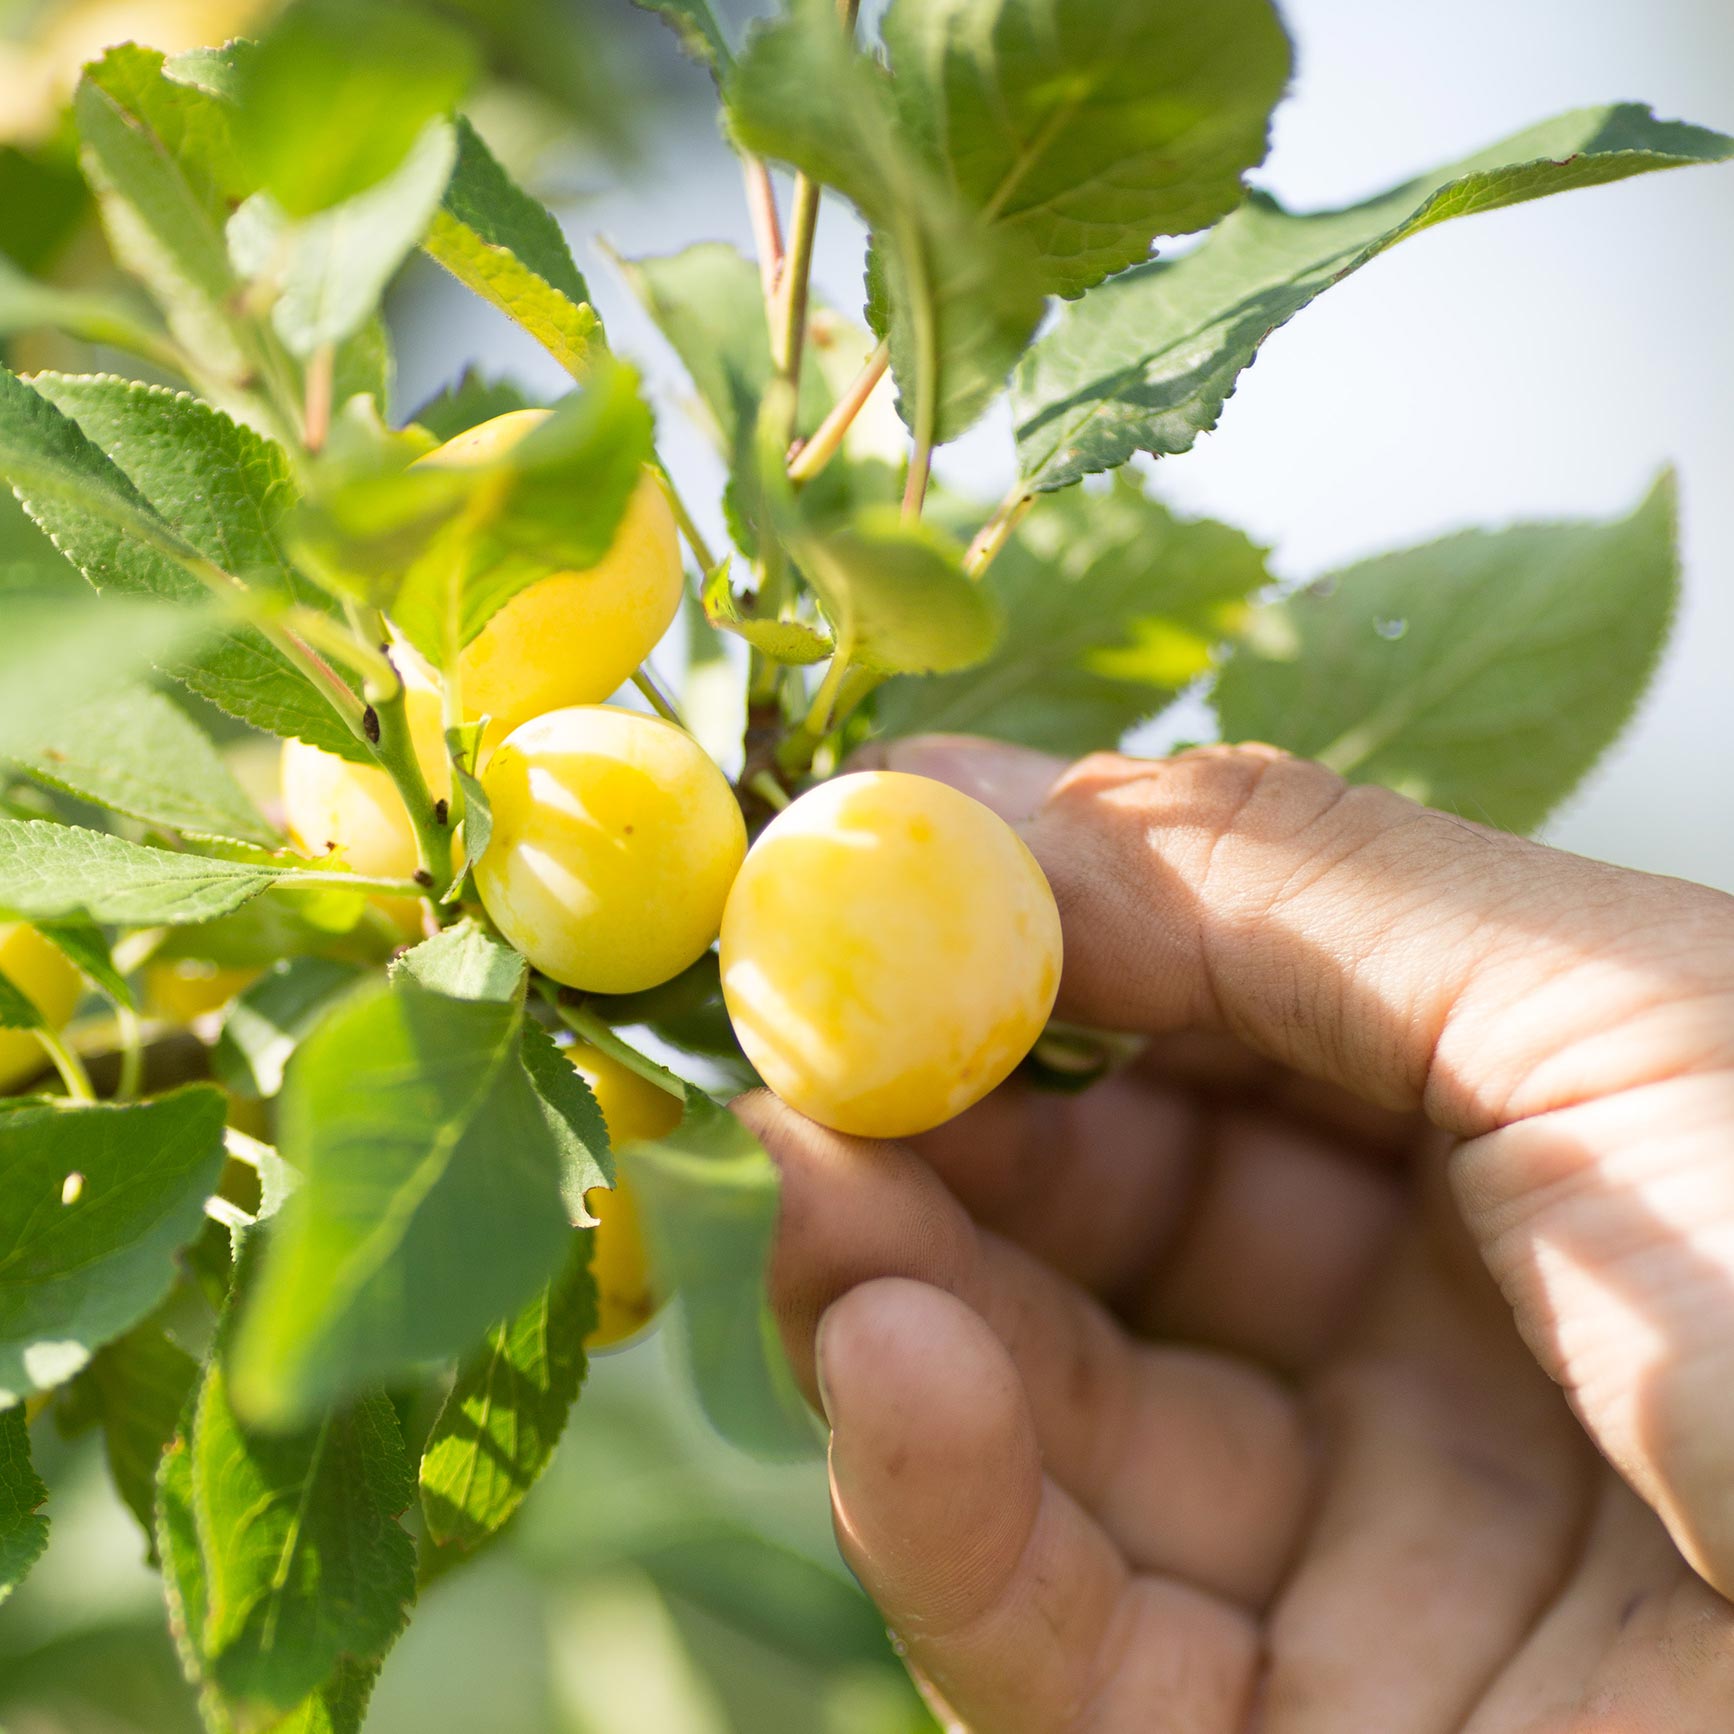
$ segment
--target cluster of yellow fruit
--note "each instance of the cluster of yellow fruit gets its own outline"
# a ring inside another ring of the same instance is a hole
[[[606,557],[588,571],[553,571],[513,596],[461,655],[457,682],[466,718],[489,718],[479,776],[491,810],[492,836],[473,868],[477,893],[499,932],[548,978],[587,993],[634,993],[670,979],[720,941],[723,994],[744,1054],[776,1093],[804,1114],[845,1133],[905,1136],[949,1119],[1003,1081],[1037,1038],[1056,997],[1060,960],[1059,916],[1041,870],[1014,831],[983,805],[930,780],[886,771],[843,775],[804,794],[767,826],[750,851],[741,809],[726,778],[691,735],[663,719],[604,703],[638,668],[678,613],[684,589],[676,521],[655,477],[645,474]],[[298,844],[373,877],[409,878],[417,867],[416,833],[387,775],[291,740],[282,753],[285,813]],[[599,1208],[598,1256],[607,1316],[598,1338],[611,1340],[650,1310],[630,1193],[620,1186]],[[679,1104],[593,1052],[574,1050],[574,1062],[594,1083],[617,1144],[665,1131]],[[441,691],[426,670],[405,668],[412,738],[434,798],[449,791]],[[482,424],[421,461],[454,465],[485,463],[524,435],[543,412],[522,411]]]

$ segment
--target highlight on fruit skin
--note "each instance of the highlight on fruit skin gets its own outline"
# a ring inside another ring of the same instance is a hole
[[[70,1020],[84,992],[82,976],[64,954],[33,927],[21,922],[0,923],[0,972],[35,1005],[50,1028],[58,1031]],[[49,1069],[49,1058],[41,1042],[28,1030],[0,1029],[0,1091],[8,1091]]]
[[[678,528],[672,509],[653,471],[643,470],[609,550],[595,566],[580,570],[552,570],[507,600],[459,656],[459,688],[465,716],[492,718],[487,741],[490,746],[527,720],[556,709],[602,702],[627,682],[671,626],[680,609],[684,587]],[[530,409],[505,413],[458,435],[416,462],[435,467],[477,467],[501,456],[547,418],[548,410]]]
[[[874,771],[841,776],[802,795],[760,834],[734,883],[721,929],[721,982],[731,1022],[748,1058],[775,1094],[807,1117],[847,1134],[905,1137],[941,1124],[986,1095],[1008,1076],[1041,1034],[1057,993],[1061,962],[1061,921],[1042,869],[1014,831],[988,808],[943,784],[904,773]]]
[[[589,1085],[603,1115],[616,1156],[616,1177],[613,1189],[593,1188],[584,1195],[589,1209],[597,1216],[591,1268],[597,1291],[598,1321],[584,1343],[593,1352],[622,1345],[642,1331],[662,1304],[651,1277],[636,1194],[620,1164],[619,1151],[630,1144],[667,1135],[679,1124],[684,1108],[679,1100],[592,1046],[580,1043],[567,1050],[569,1060]]]
[[[519,727],[496,749],[481,775],[492,813],[492,838],[473,871],[483,905],[503,936],[545,975],[583,992],[626,993],[658,985],[697,960],[715,939],[727,894],[746,851],[745,822],[727,779],[690,734],[658,717],[608,706],[584,706],[551,712]]]

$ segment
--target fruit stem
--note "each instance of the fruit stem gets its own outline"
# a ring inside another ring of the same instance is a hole
[[[933,443],[930,435],[924,432],[918,439],[911,455],[902,507],[904,518],[913,520],[920,517],[925,501],[933,454]]]
[[[664,1068],[632,1048],[620,1038],[605,1020],[581,1004],[571,1004],[564,993],[555,993],[550,1000],[556,1014],[569,1030],[640,1077],[684,1102],[686,1098],[685,1087]]]
[[[116,1005],[116,1018],[120,1041],[119,1073],[114,1098],[119,1101],[132,1101],[138,1097],[143,1080],[144,1058],[140,1020],[136,1012],[124,1005]]]
[[[770,770],[761,770],[756,772],[747,780],[746,787],[769,807],[778,812],[785,810],[791,805],[793,799]]]
[[[631,677],[633,685],[647,701],[658,716],[684,730],[686,725],[675,703],[662,689],[648,667],[640,667]]]
[[[767,166],[761,158],[746,155],[741,162],[760,271],[762,288],[767,309],[772,306],[785,260],[783,242],[774,189]]]
[[[715,569],[717,561],[706,540],[693,519],[668,471],[658,459],[655,465],[655,472],[677,522],[678,527],[700,567],[703,576],[708,577]]]
[[[418,885],[414,894],[437,899],[448,889],[451,876],[450,831],[438,812],[416,755],[408,721],[404,684],[387,656],[386,663],[392,674],[393,688],[388,694],[371,683],[367,686],[368,711],[375,723],[369,735],[375,760],[394,782],[417,837]]]
[[[798,486],[810,481],[820,473],[840,449],[849,430],[889,367],[889,344],[881,342],[809,440],[802,445],[790,461],[787,472],[790,482]]]
[[[771,338],[774,365],[779,376],[794,388],[791,406],[791,422],[797,405],[808,301],[808,284],[821,197],[820,184],[801,173],[795,183],[788,252],[773,301]],[[791,424],[787,438],[792,439],[795,431]]]
[[[965,555],[964,568],[967,575],[978,580],[1003,549],[1034,504],[1035,495],[1026,492],[1020,484],[1015,484],[973,539]]]
[[[60,1077],[70,1099],[82,1103],[95,1103],[97,1097],[88,1072],[82,1062],[57,1032],[46,1027],[38,1027],[32,1031],[52,1062]]]

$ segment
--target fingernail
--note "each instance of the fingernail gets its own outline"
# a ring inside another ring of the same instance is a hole
[[[1012,824],[1033,816],[1066,766],[1065,760],[1029,748],[962,735],[929,735],[891,742],[884,750],[886,768],[939,780],[983,803]]]

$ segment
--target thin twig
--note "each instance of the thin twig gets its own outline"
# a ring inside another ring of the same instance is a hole
[[[748,156],[741,159],[748,205],[760,270],[762,289],[767,308],[773,303],[785,261],[782,235],[774,188],[768,169],[762,158]]]
[[[688,545],[703,574],[707,576],[716,568],[716,559],[665,467],[658,463],[655,472],[676,520],[677,526]]]
[[[71,1099],[83,1103],[92,1103],[98,1100],[88,1072],[83,1063],[56,1031],[43,1026],[35,1028],[32,1032],[46,1052]]]
[[[910,519],[919,518],[923,508],[930,474],[933,451],[931,438],[924,436],[919,438],[911,455],[902,506],[903,516]]]
[[[316,454],[322,449],[328,436],[333,402],[335,351],[334,345],[328,342],[317,346],[309,358],[305,374],[303,438],[307,452]]]
[[[632,683],[650,704],[653,710],[666,721],[684,729],[686,725],[675,703],[662,689],[648,667],[642,666],[632,675]]]
[[[810,481],[820,473],[841,448],[848,432],[889,367],[889,344],[881,342],[810,439],[802,445],[789,464],[788,475],[791,482],[800,485]]]
[[[979,578],[1003,549],[1034,504],[1035,496],[1016,483],[973,539],[965,555],[964,568],[969,577]]]

